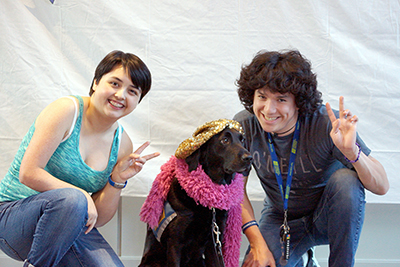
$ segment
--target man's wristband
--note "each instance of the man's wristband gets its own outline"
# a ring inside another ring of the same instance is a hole
[[[126,187],[127,183],[127,181],[124,182],[126,183],[120,183],[114,182],[111,178],[111,174],[108,179],[109,182],[111,186],[112,186],[118,189],[122,189]]]
[[[242,232],[244,233],[246,229],[252,226],[256,225],[258,228],[258,224],[255,220],[251,220],[253,221],[250,221],[246,223],[243,225],[242,226]]]
[[[346,160],[347,161],[351,163],[354,163],[358,161],[360,156],[361,150],[361,149],[360,145],[356,142],[356,145],[358,148],[359,149],[357,157],[355,160],[350,160],[345,156],[344,156]]]

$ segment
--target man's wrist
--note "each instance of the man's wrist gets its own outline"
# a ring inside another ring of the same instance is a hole
[[[351,160],[345,156],[344,156],[346,160],[347,161],[351,163],[354,163],[358,161],[361,153],[361,149],[360,145],[356,142],[356,146],[358,147],[358,153],[355,159],[353,160]]]
[[[258,228],[258,222],[257,224],[256,220],[252,220],[242,225],[242,232],[244,233],[246,229],[250,228],[248,227],[257,226]]]

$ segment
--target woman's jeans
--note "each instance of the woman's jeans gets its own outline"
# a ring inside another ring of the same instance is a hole
[[[329,244],[330,251],[329,262],[329,267],[348,267],[354,265],[354,259],[364,220],[365,204],[365,195],[364,188],[354,171],[345,168],[335,171],[328,181],[323,194],[317,208],[312,215],[289,221],[290,233],[290,257],[286,267],[296,266],[304,266],[308,263],[303,263],[302,255],[315,246]],[[272,207],[266,202],[259,223],[260,229],[269,248],[273,254],[276,262],[276,266],[280,266],[279,261],[282,255],[282,252],[279,233],[282,222],[282,215],[278,216],[272,211]],[[311,261],[307,266],[315,266]]]
[[[70,267],[81,266],[124,266],[119,258],[110,246],[95,228],[85,235],[86,223],[88,218],[86,198],[82,192],[76,189],[67,188],[47,191],[21,200],[0,204],[0,249],[15,260],[26,261],[25,266],[43,267],[48,266],[66,266]]]

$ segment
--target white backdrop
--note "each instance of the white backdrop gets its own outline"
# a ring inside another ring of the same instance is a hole
[[[388,194],[382,197],[367,194],[368,202],[400,203],[399,165],[400,161],[399,135],[400,83],[400,0],[307,0],[303,1],[287,0],[146,0],[119,1],[115,0],[55,0],[54,4],[47,0],[0,0],[0,6],[0,168],[0,180],[5,174],[22,138],[35,118],[46,105],[60,97],[71,94],[88,95],[95,67],[108,52],[117,49],[136,54],[146,63],[153,75],[153,88],[136,110],[121,122],[137,147],[146,140],[153,142],[147,152],[161,151],[162,155],[146,164],[145,169],[127,184],[124,195],[146,196],[161,166],[174,152],[181,141],[189,137],[197,127],[207,121],[222,118],[230,118],[241,109],[234,82],[238,78],[241,65],[249,63],[258,50],[297,49],[310,60],[317,75],[324,102],[328,101],[337,109],[339,95],[345,96],[345,105],[360,117],[359,132],[372,151],[372,155],[384,164],[392,186]],[[250,176],[250,194],[252,199],[261,199],[263,195],[256,177]]]

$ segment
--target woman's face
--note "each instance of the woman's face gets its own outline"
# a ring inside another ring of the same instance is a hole
[[[112,71],[103,75],[99,82],[94,81],[93,88],[94,92],[91,97],[94,102],[100,104],[99,106],[107,116],[118,119],[127,115],[135,109],[141,97],[141,89],[136,86],[131,80],[126,70],[121,66],[116,66]]]
[[[253,110],[258,120],[264,131],[277,134],[284,133],[283,135],[287,135],[293,132],[298,116],[298,109],[295,103],[295,99],[294,95],[290,93],[284,94],[277,93],[273,93],[267,88],[262,88],[255,91],[253,103]]]

